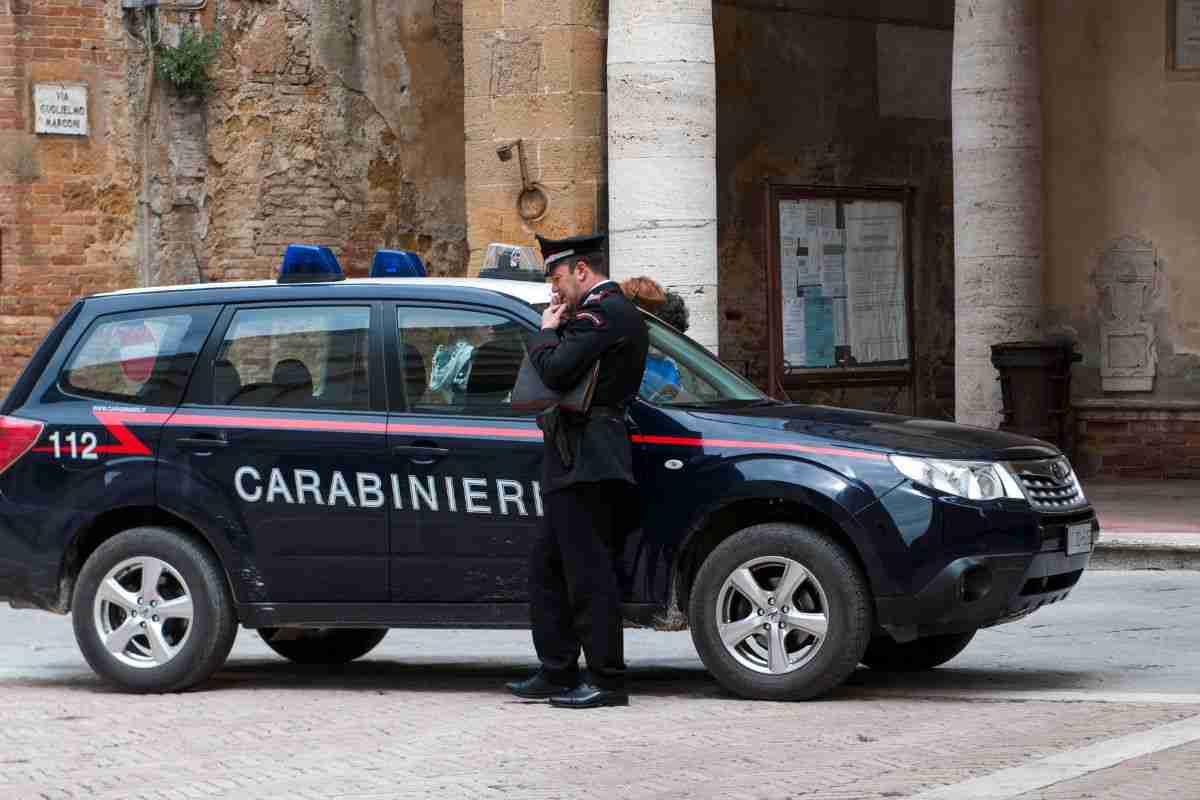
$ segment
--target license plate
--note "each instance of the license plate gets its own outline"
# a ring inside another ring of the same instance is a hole
[[[1066,549],[1067,555],[1072,555],[1081,553],[1090,552],[1092,548],[1092,527],[1090,523],[1068,526],[1066,534]]]

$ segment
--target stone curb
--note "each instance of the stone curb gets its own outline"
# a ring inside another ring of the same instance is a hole
[[[1118,534],[1102,533],[1089,564],[1089,569],[1100,570],[1200,570],[1200,534],[1188,533],[1122,532]]]

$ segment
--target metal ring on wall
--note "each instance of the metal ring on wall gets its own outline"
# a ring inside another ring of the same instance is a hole
[[[536,221],[542,218],[548,210],[550,203],[549,194],[540,183],[531,183],[519,193],[516,203],[517,210],[522,219],[528,222]]]

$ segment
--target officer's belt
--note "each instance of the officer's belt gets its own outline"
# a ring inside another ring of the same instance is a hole
[[[621,407],[613,406],[593,405],[589,410],[589,416],[600,417],[611,417],[620,419],[624,419],[625,415],[625,409]]]

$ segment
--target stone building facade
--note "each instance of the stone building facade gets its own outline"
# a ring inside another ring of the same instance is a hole
[[[353,275],[379,246],[416,249],[439,274],[477,273],[487,244],[606,230],[617,277],[647,273],[684,293],[692,313],[692,335],[768,391],[794,399],[940,417],[993,427],[1001,420],[1001,395],[989,348],[997,342],[1050,339],[1074,344],[1071,416],[1075,457],[1091,474],[1200,477],[1200,270],[1193,265],[1200,232],[1192,220],[1200,166],[1194,145],[1200,125],[1200,10],[1192,0],[1093,0],[532,0],[164,0],[157,15],[168,42],[183,26],[222,32],[212,91],[204,100],[188,99],[149,79],[144,12],[123,12],[117,0],[0,0],[0,388],[6,388],[54,316],[78,294],[120,286],[269,276],[291,240],[330,244]],[[778,352],[780,233],[773,201],[783,191],[834,197],[892,196],[903,203],[908,337],[905,364],[881,370],[786,370]],[[89,136],[46,135],[35,131],[34,89],[57,82],[87,84]]]

